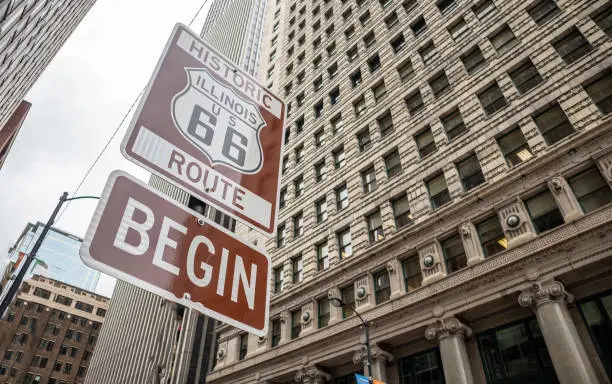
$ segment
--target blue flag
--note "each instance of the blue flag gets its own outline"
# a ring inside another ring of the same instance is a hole
[[[355,374],[356,380],[356,384],[370,384],[369,378],[359,374]]]

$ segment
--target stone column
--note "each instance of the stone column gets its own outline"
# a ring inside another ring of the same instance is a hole
[[[425,336],[428,340],[438,340],[445,379],[446,383],[461,384],[472,384],[474,383],[464,338],[472,336],[472,329],[458,320],[454,318],[440,319],[426,329]]]
[[[297,371],[295,378],[295,383],[308,384],[324,384],[332,379],[331,375],[314,365],[310,365],[308,366],[304,366]]]
[[[559,380],[561,384],[572,384],[576,383],[587,384],[600,384],[573,322],[567,308],[567,302],[573,301],[573,296],[565,291],[564,287],[560,282],[554,281],[538,282],[534,283],[532,287],[522,292],[518,299],[520,306],[530,307],[534,310],[549,353]]]
[[[372,366],[372,379],[380,381],[384,383],[388,382],[387,373],[387,363],[393,361],[393,354],[382,348],[376,344],[371,344]],[[354,352],[353,357],[353,364],[363,366],[363,371],[365,376],[368,376],[367,357],[367,349],[365,345],[362,348]]]

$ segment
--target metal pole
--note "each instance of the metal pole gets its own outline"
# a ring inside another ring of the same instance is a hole
[[[36,256],[36,254],[48,232],[53,224],[57,215],[63,204],[67,200],[68,193],[64,192],[60,198],[58,204],[47,222],[41,234],[37,240],[29,255],[25,258],[24,263],[18,274],[9,289],[6,296],[4,297],[0,306],[0,318],[2,318],[9,305],[12,301],[17,292],[26,273]]]
[[[368,375],[369,379],[370,383],[371,383],[373,379],[372,376],[372,360],[370,344],[369,331],[369,326],[368,324],[364,322],[365,335],[365,339],[367,351],[367,355]]]

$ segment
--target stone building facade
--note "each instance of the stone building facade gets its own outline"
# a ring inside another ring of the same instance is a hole
[[[98,334],[105,319],[110,299],[61,282],[35,274],[32,279],[24,282],[17,297],[9,307],[5,318],[0,322],[0,382],[25,384],[42,383],[56,384],[63,383],[83,383],[92,355],[97,343]]]
[[[473,0],[406,1],[395,0],[272,0],[268,5],[260,78],[290,103],[280,199],[281,207],[277,238],[265,242],[274,266],[269,336],[261,339],[221,324],[215,370],[206,379],[210,384],[354,383],[354,373],[364,373],[366,361],[362,323],[348,310],[330,306],[329,297],[338,297],[370,322],[373,377],[389,384],[436,383],[609,383],[612,377],[610,342],[612,338],[612,28],[612,4],[602,0]],[[254,241],[264,241],[253,233],[246,233]]]

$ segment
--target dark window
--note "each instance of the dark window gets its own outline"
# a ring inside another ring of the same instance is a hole
[[[378,103],[384,99],[387,94],[387,91],[385,86],[384,79],[376,84],[371,88],[375,101]]]
[[[317,259],[317,270],[320,271],[325,270],[329,268],[328,247],[327,243],[325,242],[326,243],[321,243],[316,245]]]
[[[368,129],[365,129],[357,134],[358,143],[360,151],[362,152],[367,150],[371,148],[372,144],[370,134]]]
[[[301,116],[295,121],[296,133],[298,134],[302,132],[304,128],[305,120],[303,114],[302,116]]]
[[[562,215],[558,208],[551,192],[547,189],[536,195],[524,201],[535,228],[537,234],[554,228],[565,223]]]
[[[488,383],[498,384],[515,382],[526,383],[557,383],[551,360],[548,354],[547,349],[536,319],[532,318],[513,325],[507,325],[501,328],[481,333],[477,336],[480,353]]]
[[[340,92],[339,88],[336,88],[329,93],[330,104],[333,105],[337,104],[340,99]]]
[[[315,104],[313,108],[314,112],[315,118],[317,118],[321,116],[323,112],[323,101],[319,101],[319,102]]]
[[[322,147],[324,144],[325,146],[325,135],[323,130],[321,129],[314,134],[315,138],[315,143],[316,147]]]
[[[362,96],[359,98],[354,102],[353,101],[353,106],[355,113],[356,117],[360,117],[365,114],[366,110],[366,102],[365,98]]]
[[[453,6],[455,4],[455,0],[438,0],[436,3],[437,6],[440,11],[443,15],[447,13]]]
[[[465,191],[468,191],[484,183],[485,179],[478,160],[477,156],[473,153],[471,156],[457,163],[456,166],[463,186]]]
[[[375,35],[373,31],[368,32],[363,38],[363,41],[366,47],[366,48],[370,46],[375,43],[376,39],[375,40]]]
[[[444,71],[441,71],[428,81],[429,84],[436,99],[445,93],[450,90],[450,85],[447,77]]]
[[[367,216],[366,219],[368,231],[368,235],[370,243],[373,243],[384,239],[384,233],[382,223],[382,219],[379,209],[377,211]]]
[[[368,66],[371,73],[373,73],[381,67],[381,63],[380,58],[378,54],[376,54],[369,59],[368,60]]]
[[[422,283],[422,276],[420,264],[418,256],[414,256],[407,259],[402,262],[403,273],[406,292],[410,292],[420,287]]]
[[[516,68],[508,72],[508,73],[512,80],[518,91],[522,94],[532,89],[541,83],[543,80],[537,69],[534,65],[530,59],[527,59]]]
[[[585,55],[593,49],[591,45],[576,27],[572,27],[569,31],[565,32],[563,36],[552,43],[553,46],[561,58],[568,64],[570,64],[576,61]]]
[[[342,309],[342,315],[343,319],[353,315],[353,311],[347,308],[355,309],[356,307],[355,293],[353,283],[351,285],[341,288],[341,298],[345,305]]]
[[[503,108],[507,105],[507,101],[497,83],[497,81],[484,90],[477,93],[477,95],[487,115],[490,115]]]
[[[594,15],[592,17],[596,24],[609,36],[607,37],[612,37],[612,3],[609,3],[606,5]]]
[[[425,45],[418,50],[419,54],[421,57],[425,66],[431,64],[436,56],[436,52],[434,43],[431,41]]]
[[[37,286],[34,290],[34,295],[45,299],[49,299],[51,294],[51,291],[38,287]]]
[[[274,272],[274,292],[277,293],[282,291],[283,287],[283,267],[282,265],[274,269],[273,274]]]
[[[288,163],[289,159],[288,156],[284,156],[282,160],[281,170],[281,174],[285,174],[288,168]],[[286,134],[290,133],[289,132],[289,130],[286,130]]]
[[[448,31],[451,36],[453,40],[457,41],[462,37],[466,35],[470,32],[470,30],[468,26],[463,17],[461,17],[451,25],[448,27]]]
[[[416,6],[417,4],[417,0],[405,0],[402,4],[403,7],[406,13],[410,13]]]
[[[296,164],[300,163],[303,160],[305,152],[304,145],[302,144],[298,146],[297,146],[294,151],[295,151],[295,158]]]
[[[337,233],[338,246],[339,250],[339,257],[341,260],[352,255],[353,251],[352,249],[350,228],[347,228]]]
[[[472,74],[481,68],[485,66],[486,61],[480,47],[476,45],[460,57],[461,60],[468,74]]]
[[[489,39],[499,55],[501,55],[507,52],[519,43],[514,34],[508,25],[506,23],[502,29],[489,36]]]
[[[424,157],[436,151],[437,149],[434,139],[433,134],[429,125],[425,129],[415,135],[414,138],[421,157]]]
[[[318,300],[317,304],[318,318],[318,328],[322,328],[328,325],[330,318],[330,303],[328,298],[323,298],[319,300]]]
[[[398,73],[402,82],[404,82],[411,78],[415,75],[414,69],[412,63],[410,59],[408,59],[402,64],[398,67],[397,68]]]
[[[371,166],[361,173],[364,192],[365,193],[369,193],[377,189],[376,175],[374,166]]]
[[[584,86],[585,91],[603,114],[607,114],[612,112],[612,69],[608,68],[603,72],[597,75],[597,78]]]
[[[371,16],[369,11],[365,11],[359,18],[359,20],[363,27],[364,26],[365,26],[370,19],[370,15]]]
[[[405,102],[408,109],[411,115],[415,114],[424,108],[424,103],[420,89],[417,88],[416,90],[405,98]]]
[[[54,299],[55,302],[68,306],[71,306],[73,299],[57,294],[56,295]]]
[[[399,229],[409,225],[413,223],[413,218],[411,213],[408,199],[406,194],[393,200],[392,201],[392,205],[395,222],[396,228]]]
[[[524,161],[531,159],[533,155],[529,146],[522,132],[518,126],[506,134],[497,139],[500,148],[509,166],[512,167]]]
[[[320,223],[326,220],[327,220],[327,206],[326,199],[324,198],[315,203],[316,207],[317,223]]]
[[[399,367],[399,372],[400,384],[445,384],[444,377],[438,347],[425,352],[399,359],[398,363]]]
[[[441,242],[442,249],[445,257],[447,273],[449,274],[459,270],[467,266],[467,259],[463,245],[462,240],[459,234],[457,234]]]
[[[297,198],[301,196],[303,194],[304,188],[304,180],[302,176],[300,176],[295,179],[294,180],[295,197]]]
[[[300,255],[295,257],[291,260],[292,264],[292,279],[293,283],[298,283],[302,281],[303,279],[303,267],[302,256]]]
[[[248,349],[248,334],[243,334],[241,335],[240,336],[240,343],[239,356],[239,360],[244,360],[246,357]]]
[[[291,339],[295,339],[298,338],[301,332],[302,328],[301,321],[302,311],[303,310],[300,309],[293,311],[291,313]]]
[[[381,136],[382,137],[386,136],[394,130],[394,126],[392,116],[390,112],[387,112],[382,116],[377,119],[377,124],[378,124]]]
[[[583,318],[603,364],[607,372],[609,377],[612,377],[612,343],[610,342],[612,339],[612,294],[609,292],[601,296],[582,301],[579,305]]]
[[[560,13],[560,9],[553,0],[538,0],[534,5],[527,9],[528,13],[536,23],[536,24],[541,25],[550,20]]]
[[[341,114],[339,114],[330,119],[330,125],[332,130],[332,134],[336,134],[342,131],[344,126],[343,120]]]
[[[423,16],[420,16],[410,24],[410,27],[415,37],[418,36],[427,30],[427,25],[425,20]]]
[[[336,200],[337,206],[337,210],[339,211],[349,206],[349,202],[348,189],[345,183],[343,185],[335,189]]]
[[[87,367],[83,366],[79,366],[77,373],[77,377],[84,377]]]
[[[281,247],[285,244],[286,234],[286,227],[284,223],[280,224],[277,228],[277,232],[276,243],[277,247]]]
[[[503,251],[507,249],[508,243],[497,216],[493,216],[475,225],[484,251],[485,257],[488,257]]]
[[[394,10],[393,12],[386,17],[385,17],[384,21],[388,29],[390,29],[394,26],[399,22],[399,19],[397,14]]]
[[[457,107],[456,109],[440,118],[448,138],[451,140],[458,136],[464,132],[468,130],[464,122],[460,111]]]
[[[400,51],[404,48],[406,42],[404,37],[402,33],[401,33],[393,39],[390,43],[394,52],[394,53],[398,53]]]
[[[536,124],[548,145],[552,145],[575,132],[573,127],[558,103],[556,103],[533,117]]]
[[[392,152],[385,156],[384,155],[384,160],[388,178],[391,178],[398,175],[402,173],[401,157],[397,149]]]
[[[584,212],[587,213],[612,202],[612,191],[596,167],[592,167],[568,179],[568,182],[572,189]]]
[[[479,20],[479,21],[483,22],[489,19],[496,11],[495,5],[492,0],[483,0],[479,2],[479,3],[472,7],[472,10],[476,16]]]
[[[280,319],[274,319],[276,320],[272,320],[272,324],[271,347],[275,347],[279,345],[280,344],[281,332],[281,323]]]
[[[349,62],[356,60],[359,54],[358,51],[358,47],[355,45],[347,51],[347,55]]]
[[[374,284],[375,296],[376,304],[380,304],[385,302],[389,300],[391,291],[389,275],[387,269],[382,271],[374,274]]]
[[[299,214],[293,217],[293,237],[296,238],[302,235],[303,233],[303,229],[304,223],[303,214],[300,212]]]
[[[339,169],[340,168],[346,164],[346,161],[344,149],[342,146],[333,151],[332,154],[334,159],[334,163],[335,169]]]
[[[451,197],[449,192],[447,186],[443,173],[441,173],[426,182],[432,206],[433,209],[435,210],[447,203],[451,201]]]
[[[362,71],[358,70],[357,71],[350,75],[350,77],[351,83],[353,87],[356,87],[361,84],[362,80],[361,72]]]
[[[287,190],[286,188],[282,188],[279,195],[279,208],[281,209],[285,207],[286,206],[287,194]]]
[[[320,182],[326,179],[326,167],[325,160],[323,160],[318,163],[314,165],[315,171],[315,178],[317,182]]]

